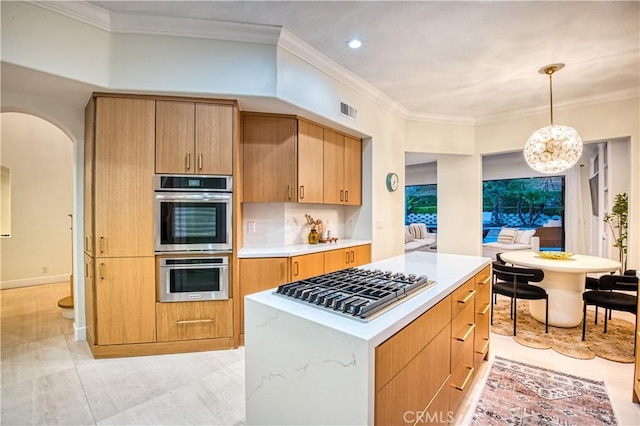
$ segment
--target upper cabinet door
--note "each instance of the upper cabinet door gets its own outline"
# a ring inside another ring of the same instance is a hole
[[[195,112],[196,122],[195,145],[195,174],[232,175],[233,171],[233,127],[234,106],[229,105],[196,103]]]
[[[319,126],[300,119],[298,122],[298,162],[297,166],[298,172],[298,202],[303,203],[323,203],[324,199],[323,182],[323,128]]]
[[[344,204],[345,200],[344,173],[344,136],[328,129],[324,129],[324,153],[323,157],[324,169],[324,203],[329,204]]]
[[[156,164],[155,169],[156,173],[173,173],[177,174],[194,173],[197,165],[197,159],[194,150],[194,142],[195,104],[191,102],[169,101],[156,101],[156,151],[155,158]]]
[[[297,125],[296,118],[243,115],[243,202],[297,202],[296,191],[296,131]]]
[[[362,205],[362,154],[361,141],[348,137],[344,137],[344,174],[345,196],[345,204],[350,205]]]
[[[121,257],[154,256],[153,225],[153,206],[154,192],[153,185],[154,167],[155,101],[142,99],[108,98],[97,98],[95,127],[94,200],[94,215],[95,257]]]

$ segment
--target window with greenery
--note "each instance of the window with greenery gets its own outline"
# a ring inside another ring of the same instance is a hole
[[[428,184],[426,185],[413,185],[405,187],[405,198],[406,202],[405,215],[405,224],[416,223],[425,223],[430,228],[435,228],[437,225],[437,184]]]
[[[500,228],[505,227],[524,229],[555,228],[540,231],[541,249],[554,250],[562,250],[564,246],[564,176],[553,176],[551,177],[538,177],[514,179],[490,180],[483,182],[483,242],[496,241]]]

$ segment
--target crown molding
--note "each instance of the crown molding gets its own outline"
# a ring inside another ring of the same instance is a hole
[[[76,20],[99,28],[107,31],[111,31],[111,22],[110,13],[106,10],[90,3],[85,1],[51,1],[29,0],[25,0],[27,3],[49,10]]]
[[[561,103],[554,103],[554,112],[591,106],[606,103],[640,98],[640,92],[632,88],[627,90],[622,90],[599,95],[588,96]],[[549,111],[549,106],[516,110],[479,117],[476,118],[475,125],[484,125],[533,115],[542,114],[547,114]]]
[[[188,18],[167,17],[121,14],[115,12],[111,17],[111,31],[117,33],[146,34],[201,38],[271,45],[276,45],[282,28],[278,26],[273,26]]]

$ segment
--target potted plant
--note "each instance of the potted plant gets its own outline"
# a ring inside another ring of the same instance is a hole
[[[621,264],[621,274],[626,270],[627,256],[627,237],[628,215],[628,195],[625,193],[615,195],[615,201],[610,213],[605,214],[604,218],[604,222],[608,224],[611,230],[614,240],[613,246],[619,250],[619,260]]]

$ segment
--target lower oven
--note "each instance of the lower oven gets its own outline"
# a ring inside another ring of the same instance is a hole
[[[205,256],[167,257],[160,257],[158,288],[158,298],[160,302],[172,302],[214,300],[225,300],[229,298],[229,257],[221,255]]]

